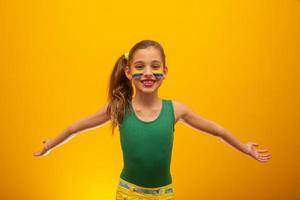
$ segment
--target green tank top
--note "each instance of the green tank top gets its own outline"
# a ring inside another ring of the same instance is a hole
[[[170,169],[173,141],[173,133],[175,130],[174,126],[175,118],[172,101],[166,99],[162,99],[162,108],[158,117],[154,120],[147,122],[140,119],[136,115],[131,105],[130,106],[133,112],[129,112],[128,107],[125,108],[125,114],[123,120],[120,124],[119,130],[120,132],[120,139],[123,156],[123,168],[120,177],[125,180],[139,186],[152,188],[159,187],[172,183],[172,178],[170,173]]]

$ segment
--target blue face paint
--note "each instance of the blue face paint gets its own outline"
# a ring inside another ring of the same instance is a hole
[[[137,69],[135,69],[132,73],[132,78],[140,78],[143,74],[144,73],[143,70]],[[153,75],[158,78],[160,78],[164,76],[163,70],[157,69],[159,70],[152,70]]]
[[[152,70],[152,72],[154,75],[155,76],[159,78],[159,77],[163,77],[164,75],[163,70],[159,70],[161,69],[157,70]]]
[[[137,70],[136,68],[136,70],[132,72],[132,78],[140,78],[143,74],[143,70]]]

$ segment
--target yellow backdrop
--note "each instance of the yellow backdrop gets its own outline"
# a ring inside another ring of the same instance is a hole
[[[129,1],[13,1],[3,0],[0,5],[0,13],[1,119],[1,168],[0,199],[13,200],[23,199],[38,200],[91,200],[114,199],[118,178],[123,165],[118,129],[112,137],[109,124],[80,134],[45,157],[34,157],[32,153],[41,149],[43,139],[55,137],[65,128],[76,121],[97,111],[106,101],[109,76],[116,60],[122,53],[126,52],[137,42],[144,39],[158,40],[165,48],[169,74],[159,91],[160,97],[176,99],[188,105],[201,116],[221,124],[244,143],[251,141],[259,143],[259,148],[269,149],[273,156],[269,163],[260,163],[210,135],[193,129],[179,122],[176,126],[171,171],[178,200],[196,200],[200,199],[215,200],[255,199],[259,200],[300,199],[299,119],[300,7],[300,0],[206,1],[187,0],[183,1]]]

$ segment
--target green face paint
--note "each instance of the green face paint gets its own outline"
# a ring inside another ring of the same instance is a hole
[[[132,78],[139,78],[143,75],[144,71],[145,70],[135,69],[132,73]],[[152,70],[153,75],[158,78],[160,78],[164,76],[163,70],[159,70],[161,69],[157,70]]]
[[[159,78],[164,76],[163,70],[152,70],[152,72],[154,75],[154,76]]]
[[[140,78],[143,74],[143,70],[139,70],[137,69],[133,71],[132,74],[132,78]]]

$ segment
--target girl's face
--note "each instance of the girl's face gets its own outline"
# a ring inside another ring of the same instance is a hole
[[[167,74],[167,67],[163,65],[160,54],[159,50],[153,47],[149,47],[145,49],[140,49],[136,51],[134,56],[131,62],[131,66],[126,66],[125,71],[127,78],[132,81],[135,86],[136,90],[147,93],[155,91],[159,88]]]

